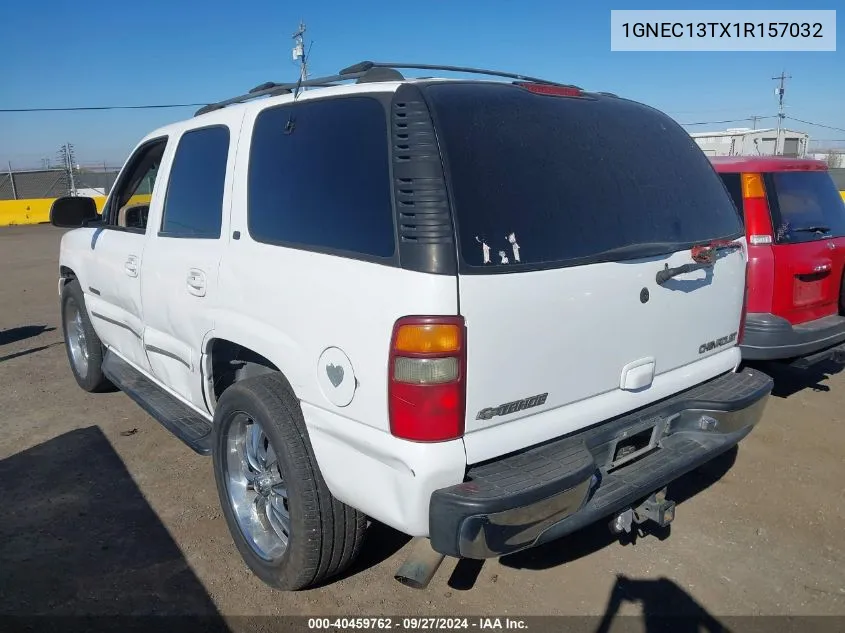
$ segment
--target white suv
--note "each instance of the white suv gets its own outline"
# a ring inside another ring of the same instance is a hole
[[[116,385],[198,453],[211,454],[222,508],[235,543],[249,567],[268,584],[290,590],[308,587],[344,570],[358,554],[369,517],[423,540],[435,563],[415,566],[409,581],[424,585],[443,555],[478,559],[499,556],[560,537],[598,519],[611,518],[615,530],[629,530],[632,522],[672,520],[674,504],[664,496],[667,483],[735,445],[758,422],[772,385],[767,375],[739,367],[746,260],[742,222],[724,186],[692,139],[664,113],[613,95],[506,73],[439,67],[483,74],[485,79],[406,79],[390,65],[363,62],[332,76],[294,84],[268,84],[147,135],[127,160],[100,216],[89,198],[60,198],[50,212],[54,225],[75,228],[61,239],[59,291],[70,366],[81,387],[92,392]]]

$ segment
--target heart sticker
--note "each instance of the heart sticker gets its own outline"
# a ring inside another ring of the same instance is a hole
[[[332,385],[336,388],[342,383],[344,375],[344,370],[342,366],[337,365],[331,364],[326,365],[326,373]]]

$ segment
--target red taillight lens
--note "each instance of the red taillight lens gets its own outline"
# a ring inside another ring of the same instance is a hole
[[[390,426],[392,435],[409,440],[427,442],[445,441],[461,437],[464,433],[465,403],[466,346],[465,325],[462,317],[420,317],[401,317],[394,326],[388,365],[388,393]]]
[[[774,292],[774,270],[772,245],[775,240],[770,211],[766,191],[764,176],[760,173],[741,173],[742,201],[748,247],[748,258],[746,272],[746,302],[740,327],[744,327],[745,315],[749,309],[753,312],[770,312]],[[750,285],[753,281],[754,287],[753,292]],[[742,331],[740,331],[740,341],[742,336]]]
[[[533,93],[553,96],[572,97],[579,97],[583,96],[583,91],[579,88],[572,86],[559,86],[546,84],[532,83],[518,83],[519,86]]]
[[[741,181],[743,204],[743,213],[749,245],[754,246],[772,244],[772,224],[766,196],[766,192],[762,174],[758,173],[741,173]]]

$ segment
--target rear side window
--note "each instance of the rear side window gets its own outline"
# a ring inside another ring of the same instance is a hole
[[[386,110],[379,101],[368,97],[350,97],[298,103],[264,110],[256,119],[251,147],[248,186],[248,228],[253,239],[266,243],[297,246],[327,252],[340,251],[383,258],[392,257],[395,249],[394,229],[389,172]]]
[[[456,83],[428,86],[440,142],[446,157],[459,232],[462,259],[470,266],[484,266],[485,257],[490,257],[490,268],[519,264],[546,267],[629,258],[638,250],[631,245],[663,244],[655,249],[670,252],[712,239],[739,236],[742,231],[740,219],[716,173],[690,136],[667,116],[640,104],[614,98],[578,99],[539,95],[509,85]]]
[[[170,174],[163,215],[161,233],[168,237],[205,238],[219,238],[221,231],[223,196],[229,146],[229,129],[223,125],[189,131],[183,134],[178,144]]]
[[[829,174],[823,171],[796,171],[794,172],[775,172],[767,175],[767,190],[776,240],[780,243],[795,243],[811,241],[824,238],[845,236],[845,205]]]
[[[741,175],[738,173],[722,173],[720,176],[739,213],[742,214],[744,209],[742,193]]]

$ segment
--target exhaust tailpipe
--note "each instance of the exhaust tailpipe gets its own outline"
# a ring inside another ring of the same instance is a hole
[[[443,561],[445,556],[432,549],[429,538],[415,538],[409,555],[393,577],[404,585],[417,589],[425,589]]]

